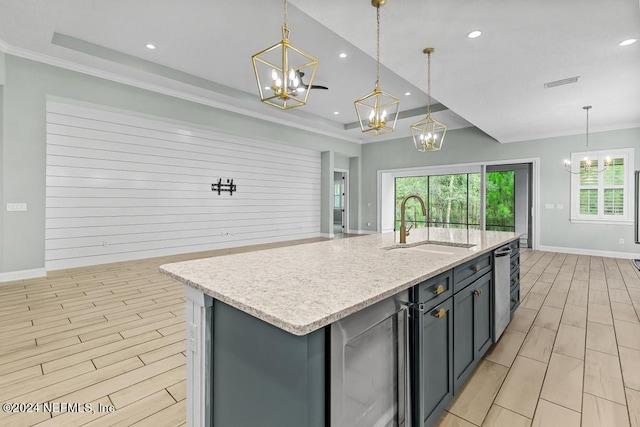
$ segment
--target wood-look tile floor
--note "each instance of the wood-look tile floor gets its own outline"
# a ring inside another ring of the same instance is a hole
[[[46,278],[0,283],[0,403],[40,404],[38,412],[22,413],[0,412],[0,427],[98,426],[137,426],[170,427],[186,425],[186,371],[183,285],[159,272],[159,266],[166,263],[322,240],[327,240],[320,238],[286,243],[261,245],[50,272]],[[66,410],[59,405],[45,410],[42,403],[91,405],[94,413],[81,413]],[[113,412],[98,411],[113,406]]]
[[[442,418],[438,427],[462,427],[479,426],[502,427],[532,426],[541,427],[640,427],[640,274],[629,260],[532,251],[521,251],[521,305],[501,339],[488,352]]]
[[[182,286],[157,271],[161,264],[189,259],[247,251],[283,245],[272,244],[50,272],[47,278],[0,283],[0,403],[41,403],[39,412],[16,414],[0,412],[0,426],[180,426],[185,424],[185,366]],[[489,352],[443,418],[439,426],[625,426],[640,427],[640,276],[628,260],[526,251],[521,254],[521,282],[522,304],[502,338]],[[94,413],[75,413],[58,406],[53,413],[44,411],[42,402],[91,404]],[[98,408],[115,407],[114,412],[98,412]]]

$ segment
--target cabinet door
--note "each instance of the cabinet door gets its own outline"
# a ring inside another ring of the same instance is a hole
[[[491,345],[493,336],[492,321],[492,273],[489,272],[461,291],[454,295],[454,393],[463,385],[477,363]]]
[[[414,329],[414,338],[417,351],[414,352],[414,361],[415,373],[413,377],[414,383],[413,388],[416,392],[414,411],[415,426],[426,427],[435,426],[444,410],[453,397],[453,371],[452,367],[453,345],[452,338],[453,328],[452,297],[432,309],[424,311],[416,310],[416,319],[418,323],[418,327]]]
[[[454,295],[453,299],[454,323],[453,339],[454,347],[453,368],[454,366],[454,393],[463,384],[473,368],[474,356],[475,352],[473,343],[474,339],[474,294],[471,286]]]
[[[489,274],[478,280],[473,286],[474,306],[473,310],[474,318],[474,360],[477,361],[482,357],[491,345],[493,340],[492,295],[493,288],[491,275]]]

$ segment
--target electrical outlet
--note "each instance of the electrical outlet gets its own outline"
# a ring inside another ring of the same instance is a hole
[[[197,338],[198,329],[197,325],[191,322],[187,322],[187,334],[186,341],[187,341],[186,345],[187,349],[193,353],[197,353],[198,347],[198,336]]]
[[[563,210],[564,209],[563,204],[557,204],[556,207],[556,209],[561,210]]]
[[[553,210],[554,208],[554,204],[545,204],[545,209],[549,210]]]
[[[7,211],[12,212],[23,211],[27,211],[27,204],[25,203],[7,203]]]
[[[624,238],[619,238],[619,244],[624,244],[625,242]]]

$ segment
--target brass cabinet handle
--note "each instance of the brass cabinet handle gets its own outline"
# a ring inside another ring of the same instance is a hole
[[[444,292],[445,289],[443,285],[441,284],[437,286],[437,288],[432,292],[436,295],[439,295]]]
[[[480,269],[480,264],[474,264],[471,268],[474,272],[478,272]]]
[[[432,313],[433,316],[437,318],[441,318],[445,316],[446,312],[447,311],[443,308],[439,308],[441,309],[436,310],[433,312]]]
[[[474,294],[477,296],[481,296],[483,292],[483,290],[477,290],[473,292],[475,293]]]

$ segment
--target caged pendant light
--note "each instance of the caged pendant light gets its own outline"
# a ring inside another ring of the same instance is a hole
[[[414,124],[410,127],[412,134],[415,147],[418,151],[423,152],[436,151],[441,150],[447,128],[445,125],[435,120],[431,116],[431,102],[430,75],[431,53],[435,52],[433,47],[423,49],[423,53],[427,54],[427,93],[428,97],[427,114],[426,118]]]
[[[386,0],[371,0],[372,6],[376,7],[377,19],[377,71],[375,88],[372,92],[357,100],[354,103],[362,132],[367,134],[380,135],[393,132],[395,129],[399,108],[400,100],[394,96],[385,92],[380,89],[380,7],[386,3]]]
[[[597,160],[589,159],[589,110],[593,107],[589,105],[582,108],[586,111],[586,148],[585,157],[581,160],[577,171],[574,171],[570,160],[564,160],[564,164],[565,168],[569,173],[586,175],[595,173],[596,174],[602,173],[608,168],[611,163],[610,157],[605,157],[602,168],[598,170]]]
[[[318,60],[289,42],[290,31],[287,25],[288,13],[288,1],[284,0],[284,24],[282,28],[282,41],[252,56],[254,71],[259,90],[261,101],[284,110],[305,105],[309,94],[308,88],[312,87],[318,64]],[[304,84],[301,79],[303,75],[309,77],[308,83]]]

